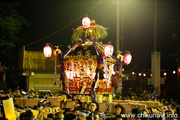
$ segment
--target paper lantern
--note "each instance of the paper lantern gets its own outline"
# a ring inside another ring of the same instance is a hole
[[[124,59],[124,63],[128,65],[128,63],[129,65],[132,59],[132,55],[130,53],[126,53],[128,54],[125,54]]]
[[[105,51],[105,56],[108,57],[112,56],[114,49],[115,48],[111,45],[107,45],[106,44],[105,49],[104,53]]]
[[[89,28],[90,26],[90,19],[88,17],[84,17],[82,20],[82,24],[84,28]]]
[[[48,45],[46,46],[45,46],[43,50],[45,57],[49,58],[50,57],[52,56],[52,48]]]
[[[13,99],[11,98],[10,98],[6,100],[3,100],[3,106],[6,119],[11,120],[16,120],[16,117],[14,107]]]

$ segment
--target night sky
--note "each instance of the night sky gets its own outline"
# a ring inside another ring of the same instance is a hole
[[[51,43],[55,46],[56,45],[62,45],[61,50],[64,51],[68,49],[67,45],[71,44],[71,37],[74,29],[81,25],[82,18],[87,15],[91,19],[96,20],[96,23],[105,27],[108,27],[108,37],[102,41],[106,44],[109,40],[116,48],[116,13],[117,15],[116,6],[116,0],[22,0],[20,2],[21,8],[20,12],[28,19],[31,24],[31,27],[25,29],[22,33],[23,38],[26,40],[26,50],[35,50],[42,51],[46,43]],[[125,70],[140,71],[144,69],[146,70],[151,68],[151,53],[153,50],[154,9],[154,0],[123,0],[123,11],[124,9],[123,24],[120,25],[123,27],[124,39],[123,43],[120,43],[123,48],[123,53],[126,49],[130,51],[133,57],[131,65],[124,66]],[[180,1],[170,0],[157,0],[157,50],[161,52],[161,69],[170,69],[175,70],[177,65],[176,57],[175,55],[178,48],[177,43],[178,43],[177,39],[172,39],[172,33],[177,31],[177,21],[178,15],[180,18],[180,11],[178,7],[180,6]]]

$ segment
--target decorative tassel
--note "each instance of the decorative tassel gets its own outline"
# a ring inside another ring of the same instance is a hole
[[[107,62],[105,57],[103,58],[105,70],[106,80],[106,85],[108,83],[107,78]]]
[[[57,55],[55,55],[55,64],[54,77],[55,75],[54,80],[54,85],[57,85]]]

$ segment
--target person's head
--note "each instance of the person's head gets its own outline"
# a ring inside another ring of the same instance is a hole
[[[33,118],[33,114],[31,110],[27,110],[24,115],[25,120],[32,120]]]
[[[64,115],[68,113],[72,113],[71,112],[70,108],[65,108],[63,113]]]
[[[81,112],[83,112],[87,113],[87,109],[83,107],[82,109],[81,107]]]
[[[35,104],[32,109],[35,110],[39,109],[38,108],[37,104],[36,106]]]
[[[59,118],[55,118],[52,120],[62,120]]]
[[[174,111],[175,110],[177,106],[177,103],[173,102],[172,101],[171,107]]]
[[[165,113],[165,120],[174,120],[174,117],[172,116],[170,116],[174,113],[170,110],[166,110]]]
[[[53,119],[54,118],[54,114],[50,113],[47,115],[47,118],[52,118]]]
[[[99,104],[96,102],[92,102],[89,104],[89,108],[91,112],[99,111]]]
[[[136,119],[138,118],[138,114],[141,114],[141,110],[138,108],[133,108],[131,111],[132,114],[134,114]]]
[[[55,114],[56,118],[63,119],[64,119],[64,114],[62,112],[58,112],[56,113]]]
[[[177,105],[176,108],[176,112],[179,116],[180,114],[180,105]]]
[[[83,112],[78,112],[78,119],[81,120],[86,120],[87,114]]]
[[[25,106],[25,110],[32,110],[33,107],[31,106]]]
[[[76,119],[76,115],[73,113],[66,113],[64,117],[64,120],[72,120]]]
[[[23,113],[21,113],[19,117],[21,119],[19,120],[24,120],[25,115],[24,111]]]
[[[99,114],[97,110],[94,114],[94,120],[100,120]]]
[[[75,100],[74,108],[81,108],[82,106],[82,102],[78,99]]]
[[[115,120],[122,120],[122,119],[121,115],[117,115],[115,118]]]
[[[43,101],[42,102],[43,107],[47,107],[51,105],[50,102],[51,101],[45,100]]]
[[[115,105],[115,114],[118,115],[122,113],[124,113],[124,109],[123,106],[120,105],[120,104],[116,104],[118,105]]]
[[[77,117],[78,112],[82,111],[81,110],[80,108],[75,108],[73,111],[73,112]]]

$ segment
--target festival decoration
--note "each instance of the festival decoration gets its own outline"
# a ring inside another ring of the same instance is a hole
[[[91,97],[92,101],[95,101],[96,96],[95,91],[96,85],[100,87],[101,85],[101,90],[98,91],[103,92],[107,92],[111,91],[111,89],[110,80],[114,79],[113,85],[115,88],[120,87],[122,87],[122,81],[121,77],[122,73],[122,60],[123,62],[123,59],[125,64],[129,64],[131,61],[132,57],[130,53],[128,52],[125,56],[121,55],[122,52],[118,51],[118,56],[116,57],[113,56],[114,47],[112,45],[108,44],[106,45],[101,42],[99,42],[99,39],[103,39],[104,38],[108,35],[107,30],[108,29],[100,25],[97,25],[95,20],[91,20],[87,17],[85,17],[82,21],[82,26],[80,26],[73,31],[72,40],[73,43],[76,42],[73,46],[69,45],[68,47],[69,49],[63,53],[58,50],[53,54],[57,56],[55,60],[55,66],[57,66],[56,59],[60,60],[59,61],[60,71],[60,78],[62,81],[62,94],[66,94],[70,99],[71,97],[70,93],[77,93],[78,90],[79,92],[80,87],[83,87],[86,92],[86,89]],[[77,55],[69,55],[70,52],[75,50],[75,49],[80,46],[85,50],[80,50],[76,51]],[[89,46],[94,47],[96,52],[96,55],[91,55],[91,53],[88,49]],[[49,54],[51,53],[52,56],[52,50],[51,52],[46,52],[46,56],[50,56]],[[76,88],[72,90],[73,87],[77,87]],[[56,85],[56,78],[54,84],[55,83]],[[55,67],[55,72],[57,68]],[[116,84],[119,83],[119,85]],[[56,73],[55,76],[56,77]]]
[[[125,53],[124,59],[124,63],[128,65],[128,63],[129,65],[132,59],[132,56],[129,51],[126,55]]]
[[[105,74],[106,78],[105,76],[106,80],[106,84],[108,82],[107,79],[108,79],[107,76],[108,76],[107,73],[107,62],[105,56],[103,59],[104,64]]]
[[[90,26],[90,19],[88,17],[84,17],[82,20],[82,24],[84,28],[89,28]]]
[[[61,51],[58,47],[60,46],[55,46],[56,48],[54,51],[54,55],[60,54],[61,52]]]
[[[87,38],[88,36],[92,36],[94,38],[98,40],[100,39],[104,39],[108,35],[107,28],[103,27],[104,26],[98,25],[96,24],[95,20],[93,20],[90,22],[90,26],[89,27],[89,22],[88,18],[84,17],[86,18],[83,18],[83,26],[80,26],[73,31],[72,39],[72,43],[73,43],[77,42],[79,38]]]
[[[55,57],[55,62],[54,66],[55,64],[54,71],[54,85],[58,84],[57,83],[57,58],[58,54],[62,53],[61,52],[61,51],[58,47],[60,46],[53,46],[57,48],[55,50],[53,49],[51,44],[49,43],[47,43],[43,50],[43,52],[46,58],[50,58],[53,54]]]
[[[51,57],[53,52],[52,48],[48,45],[46,45],[43,50],[43,52],[46,58],[50,58]]]
[[[75,72],[73,71],[66,71],[66,75],[68,79],[72,80],[75,76]]]
[[[111,57],[113,53],[114,49],[115,48],[111,45],[106,45],[105,48],[105,52],[104,50],[105,54],[106,57]]]

